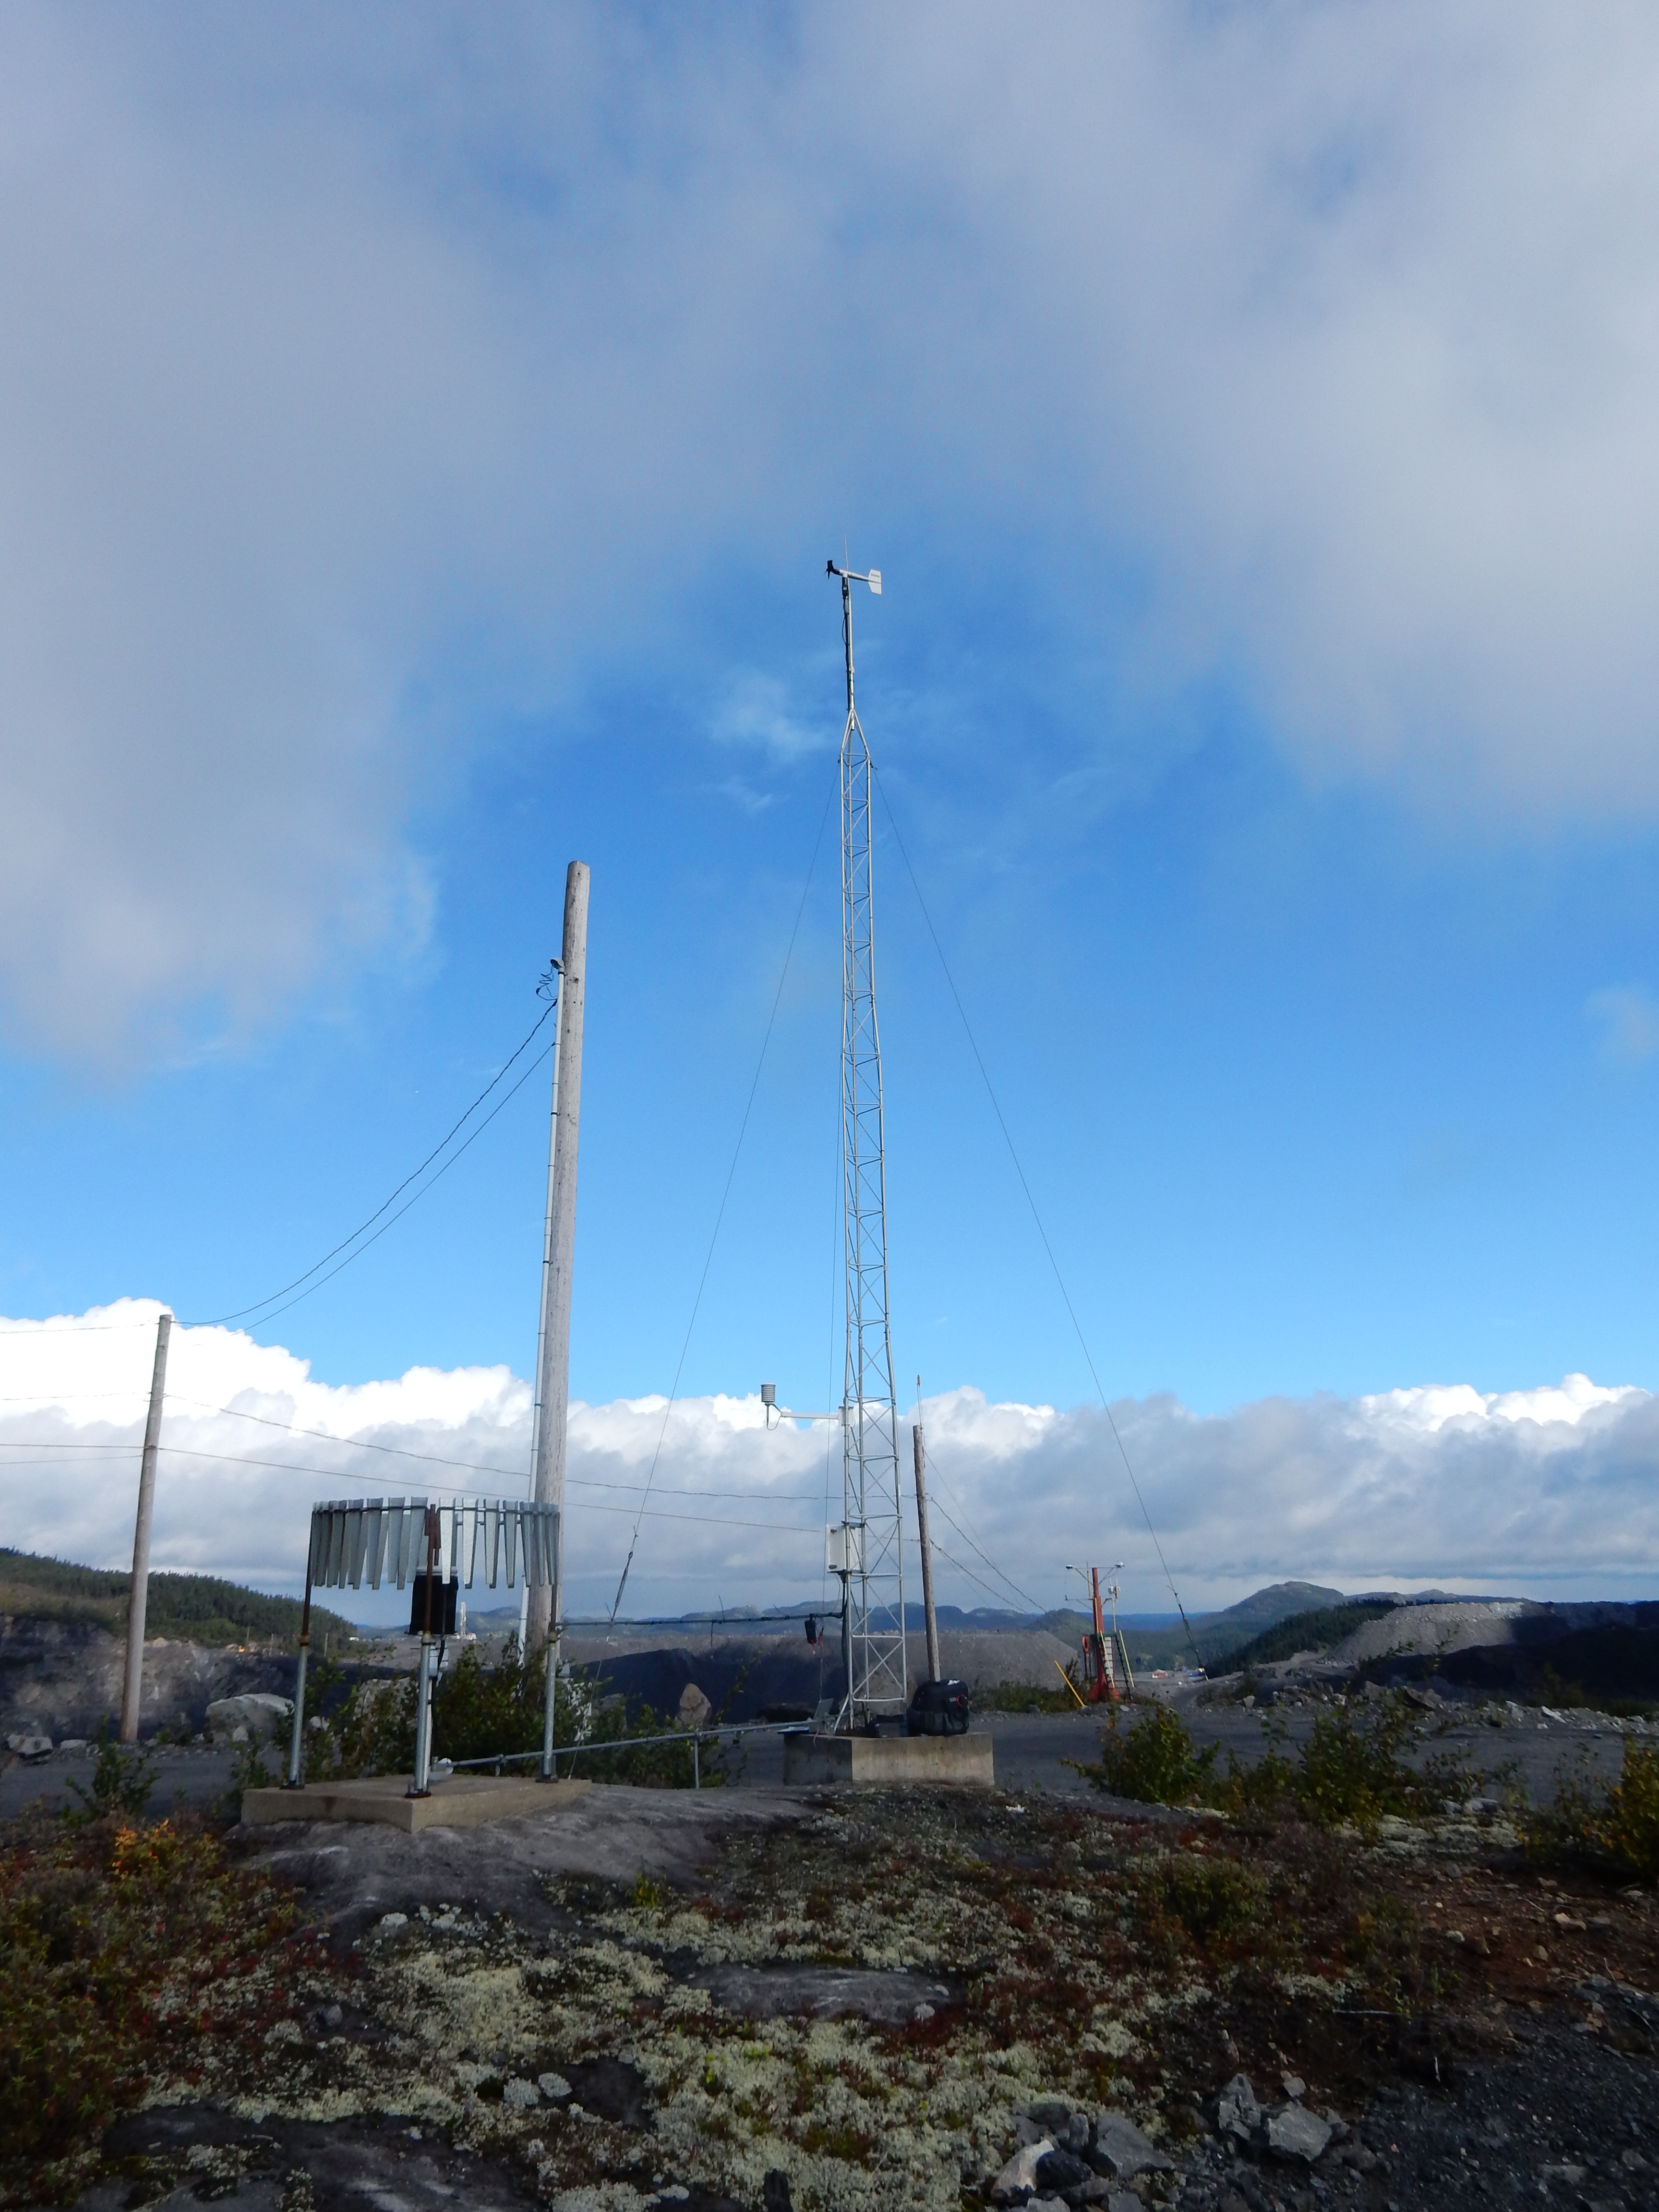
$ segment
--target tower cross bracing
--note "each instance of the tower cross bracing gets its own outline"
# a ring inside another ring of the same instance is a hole
[[[840,757],[843,936],[842,1114],[846,1342],[842,1409],[844,1504],[848,1552],[847,1686],[842,1724],[856,1728],[905,1709],[908,1700],[897,1428],[889,1315],[883,1086],[875,994],[872,845],[872,763],[855,704],[851,586],[862,581],[879,594],[880,571],[860,574],[828,564],[842,585],[847,708]]]

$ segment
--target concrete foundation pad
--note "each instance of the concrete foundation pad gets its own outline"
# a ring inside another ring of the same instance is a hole
[[[994,1780],[992,1737],[988,1734],[933,1736],[841,1735],[803,1732],[785,1735],[785,1784],[848,1783],[869,1786],[936,1784],[964,1786],[991,1786]]]
[[[250,1826],[302,1820],[374,1822],[413,1833],[432,1827],[464,1828],[505,1820],[531,1817],[566,1810],[593,1786],[582,1779],[544,1784],[530,1779],[459,1775],[434,1781],[426,1797],[410,1796],[408,1777],[389,1777],[246,1790],[243,1795],[242,1823]]]

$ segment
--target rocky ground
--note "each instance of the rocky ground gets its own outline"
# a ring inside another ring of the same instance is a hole
[[[83,2177],[86,2209],[220,2197],[262,2208],[550,2203],[571,2212],[742,2207],[982,2207],[1001,2198],[1152,2208],[1413,2207],[1510,2200],[1637,2207],[1659,2201],[1659,1912],[1651,1894],[1539,1871],[1492,1815],[1334,1837],[1292,1824],[1248,1827],[1087,1797],[986,1793],[593,1790],[567,1814],[463,1833],[317,1827],[239,1835],[240,1875],[297,1899],[299,1926],[245,1971],[202,2034],[171,2045]]]
[[[119,1711],[125,1662],[125,1639],[93,1623],[23,1615],[0,1615],[0,1736],[44,1734],[52,1739],[91,1737]],[[145,1644],[140,1726],[146,1737],[158,1728],[185,1736],[203,1729],[207,1705],[226,1696],[256,1691],[291,1692],[295,1665],[291,1656],[243,1647],[216,1648],[158,1637]]]

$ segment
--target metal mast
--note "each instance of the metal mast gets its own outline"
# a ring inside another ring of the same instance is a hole
[[[843,1435],[847,1680],[842,1726],[870,1727],[881,1713],[902,1713],[908,1701],[896,1413],[889,1322],[883,1091],[875,1000],[872,866],[872,763],[855,707],[851,584],[860,580],[879,596],[881,572],[855,573],[829,562],[827,573],[841,579],[848,709],[840,755],[843,915],[842,1149],[846,1328]]]

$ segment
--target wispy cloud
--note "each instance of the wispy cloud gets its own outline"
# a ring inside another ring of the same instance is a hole
[[[821,713],[811,721],[802,720],[794,708],[788,686],[779,679],[755,670],[738,672],[730,680],[709,724],[711,736],[718,744],[754,748],[781,761],[793,761],[811,752],[823,750],[840,736],[839,726],[830,731]]]
[[[1636,1065],[1650,1059],[1659,1051],[1659,1006],[1645,987],[1634,985],[1601,988],[1591,994],[1586,1003],[1586,1012],[1600,1030],[1600,1044],[1603,1058],[1618,1064]]]
[[[1659,1442],[1659,1404],[1645,1391],[1571,1376],[1537,1389],[1486,1395],[1468,1385],[1421,1386],[1356,1398],[1266,1399],[1215,1417],[1197,1417],[1170,1397],[1122,1402],[1114,1413],[1179,1587],[1188,1605],[1223,1601],[1272,1579],[1299,1576],[1351,1589],[1435,1584],[1549,1593],[1651,1592],[1659,1576],[1659,1504],[1650,1476]],[[521,1496],[529,1450],[530,1390],[505,1368],[422,1369],[352,1387],[314,1382],[304,1360],[221,1328],[175,1330],[155,1520],[155,1562],[293,1589],[301,1575],[309,1503],[325,1496],[452,1490]],[[838,1457],[824,1429],[768,1428],[757,1398],[719,1395],[682,1401],[665,1425],[659,1395],[572,1408],[568,1558],[574,1608],[608,1608],[659,1438],[664,1442],[629,1590],[640,1611],[815,1595],[822,1583],[827,1476],[830,1520],[840,1517]],[[1135,1609],[1163,1609],[1169,1597],[1101,1410],[994,1402],[964,1387],[926,1401],[941,1594],[963,1605],[1060,1601],[1065,1564],[1085,1557],[1126,1559],[1125,1591]],[[103,1565],[127,1559],[155,1306],[126,1302],[51,1324],[0,1326],[0,1498],[10,1543]]]
[[[1379,775],[1491,814],[1659,806],[1650,705],[1659,680],[1659,444],[1650,400],[1659,362],[1659,27],[1644,13],[1406,1],[1387,9],[801,9],[781,32],[597,8],[494,14],[487,34],[437,10],[369,19],[250,14],[204,40],[193,15],[15,9],[0,33],[0,264],[9,339],[0,362],[0,996],[17,1031],[59,1053],[106,1055],[168,1011],[248,1024],[420,918],[403,894],[406,820],[434,744],[467,745],[495,702],[558,702],[593,662],[636,650],[642,603],[669,625],[721,564],[789,556],[851,503],[967,543],[991,519],[1097,619],[1091,579],[1133,573],[1148,691],[1218,665],[1252,690],[1280,740],[1321,769]],[[717,737],[784,757],[817,739],[766,678],[748,676],[716,714]]]

